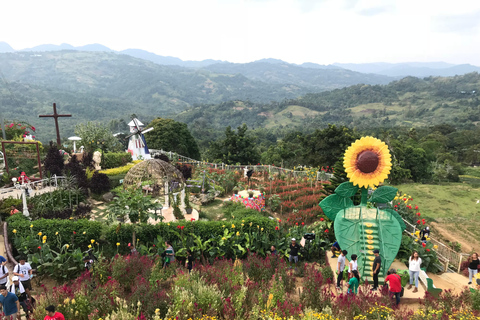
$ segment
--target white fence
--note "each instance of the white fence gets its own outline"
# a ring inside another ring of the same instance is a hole
[[[66,176],[57,176],[55,175],[50,178],[46,178],[41,180],[30,182],[26,182],[25,185],[27,185],[27,189],[29,192],[33,192],[34,195],[52,191],[60,185],[60,186],[66,183]],[[20,185],[18,183],[17,186],[8,187],[4,188],[0,188],[0,199],[11,197],[17,198],[21,198],[21,189],[17,187]]]
[[[222,163],[213,163],[202,161],[200,161],[171,152],[163,151],[165,150],[149,149],[150,153],[153,157],[156,154],[162,154],[166,155],[171,159],[177,159],[181,162],[199,166],[203,165],[212,168],[219,169],[242,170],[246,167],[253,170],[257,172],[263,172],[267,171],[271,174],[286,175],[290,175],[294,177],[306,177],[307,173],[306,171],[301,171],[289,169],[278,167],[271,165],[229,165]],[[328,181],[335,175],[322,171],[317,171],[316,177],[318,181]]]

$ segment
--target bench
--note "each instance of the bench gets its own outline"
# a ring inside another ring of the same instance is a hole
[[[425,268],[421,268],[421,270],[419,274],[419,279],[426,289],[426,291],[433,295],[433,296],[438,298],[439,295],[442,291],[442,289],[438,288],[435,287],[431,278],[429,278],[425,270]]]

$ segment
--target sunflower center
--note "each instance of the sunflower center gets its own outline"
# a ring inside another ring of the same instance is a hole
[[[377,168],[379,163],[379,159],[378,155],[374,152],[370,151],[367,150],[360,153],[357,158],[357,163],[356,165],[359,170],[364,173],[369,173],[374,172]]]

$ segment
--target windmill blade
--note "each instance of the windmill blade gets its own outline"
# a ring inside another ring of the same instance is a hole
[[[151,127],[142,131],[140,132],[143,134],[151,131],[154,130],[154,127]]]
[[[140,132],[141,130],[138,123],[136,118],[132,118],[133,123],[134,121],[135,127],[137,130],[137,132]]]
[[[128,139],[133,136],[137,134],[138,134],[138,129],[137,131],[130,134],[125,137],[124,139]]]

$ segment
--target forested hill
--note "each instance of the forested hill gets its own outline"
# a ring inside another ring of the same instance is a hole
[[[221,130],[226,126],[236,127],[245,122],[250,128],[267,128],[273,131],[283,129],[290,131],[294,129],[306,132],[325,126],[329,123],[341,124],[362,129],[366,129],[378,127],[389,128],[402,126],[413,127],[447,123],[457,127],[470,127],[480,122],[480,76],[477,72],[464,75],[446,78],[432,77],[422,79],[410,77],[384,85],[357,85],[321,93],[305,95],[301,98],[266,104],[236,101],[192,108],[175,116],[177,120],[188,123],[199,137],[211,135],[211,131]]]
[[[183,110],[192,104],[207,103],[218,103],[231,100],[246,100],[261,102],[297,97],[309,91],[299,86],[268,83],[252,80],[240,75],[218,75],[205,70],[196,70],[173,66],[165,66],[120,54],[104,52],[56,51],[54,52],[17,52],[0,54],[0,110],[4,118],[28,121],[39,129],[37,135],[42,140],[54,138],[54,129],[47,119],[38,119],[38,115],[51,112],[53,102],[57,103],[61,112],[73,114],[74,119],[62,119],[62,131],[66,134],[72,134],[74,124],[91,120],[106,121],[116,118],[128,118],[130,114],[135,113],[140,117],[147,117],[167,116]]]

